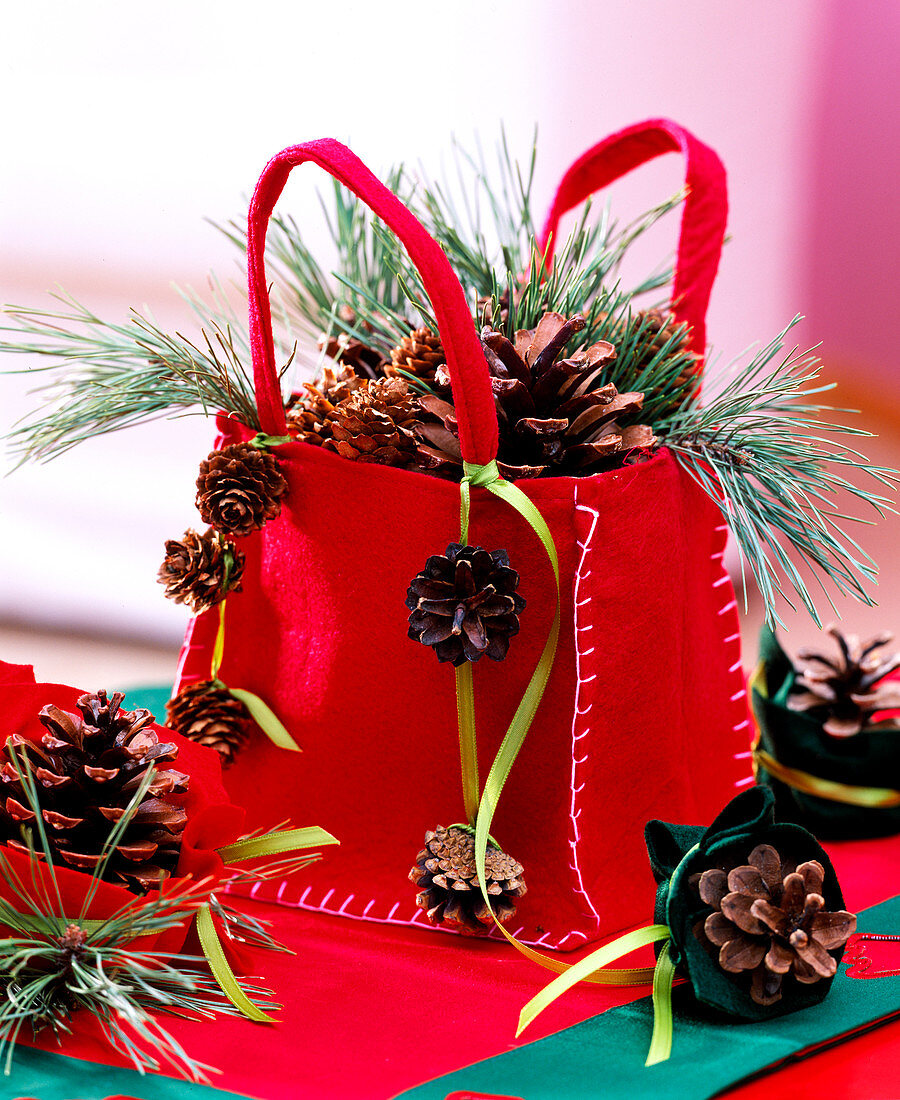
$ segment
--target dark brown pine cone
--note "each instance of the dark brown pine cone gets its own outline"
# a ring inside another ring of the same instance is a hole
[[[224,541],[211,529],[200,535],[190,528],[180,540],[167,540],[165,544],[166,556],[159,570],[158,581],[165,586],[165,596],[177,603],[187,604],[196,615],[219,603],[229,592],[240,591],[245,558],[243,553]],[[231,565],[228,571],[228,583],[225,589],[226,553],[231,554]]]
[[[176,869],[186,817],[184,810],[165,796],[185,793],[189,777],[164,766],[177,758],[177,746],[161,742],[152,727],[153,716],[144,708],[130,712],[121,710],[122,693],[81,695],[76,705],[81,714],[73,715],[48,704],[38,716],[46,731],[39,744],[14,734],[7,739],[0,776],[4,797],[0,814],[0,840],[24,850],[22,828],[32,833],[32,845],[38,853],[42,848],[31,824],[36,816],[29,806],[15,762],[24,756],[35,781],[52,862],[93,874],[112,828],[122,816],[152,762],[158,770],[102,875],[105,880],[124,884],[136,894],[158,885]]]
[[[320,350],[342,367],[349,368],[362,378],[374,378],[383,376],[386,363],[385,357],[380,351],[346,332],[342,332],[331,336],[322,335],[318,342]],[[354,310],[346,304],[339,309],[340,321],[351,327],[359,327]],[[370,326],[364,321],[361,327],[363,331],[368,331]]]
[[[567,320],[557,313],[547,312],[534,330],[517,332],[514,345],[500,331],[484,328],[482,342],[491,374],[500,432],[498,464],[502,476],[513,479],[551,474],[586,473],[636,450],[645,450],[657,443],[650,426],[632,423],[643,407],[643,393],[619,393],[613,384],[601,382],[608,366],[617,358],[614,345],[602,341],[560,360],[568,343],[585,325],[584,317],[575,316]],[[459,463],[455,407],[438,397],[425,395],[418,402],[434,426],[417,427],[424,465],[455,468]],[[443,381],[442,370],[437,370],[437,381]]]
[[[483,898],[477,878],[474,835],[459,826],[438,827],[425,833],[425,848],[419,852],[408,878],[422,889],[417,898],[417,905],[424,910],[431,923],[455,926],[461,933],[473,935],[485,934],[493,924],[489,908]],[[522,865],[489,843],[486,853],[485,877],[494,912],[499,921],[507,922],[516,912],[515,900],[526,894]]]
[[[203,520],[223,534],[246,536],[280,514],[282,499],[289,489],[274,455],[247,442],[239,442],[212,452],[201,464],[198,478],[196,503]]]
[[[507,654],[511,637],[519,632],[519,615],[527,603],[516,591],[519,581],[518,573],[509,566],[506,550],[488,552],[481,548],[452,543],[447,548],[446,555],[435,555],[429,558],[424,569],[411,581],[405,605],[410,609],[408,637],[433,648],[440,662],[451,661],[456,667],[467,661],[475,662],[485,655],[494,660],[503,660]]]
[[[477,298],[475,316],[476,326],[480,329],[486,326],[495,330],[502,330],[506,328],[509,312],[509,291],[505,290],[500,295],[495,308],[492,295],[487,295]]]
[[[781,999],[783,982],[788,976],[806,985],[835,975],[838,958],[830,953],[843,946],[856,929],[856,916],[846,911],[830,913],[823,909],[824,868],[817,860],[796,865],[784,864],[773,846],[762,844],[753,849],[746,864],[727,871],[716,867],[701,874],[698,885],[701,899],[715,910],[697,929],[699,937],[718,950],[719,965],[730,974],[750,973],[750,996],[757,1004],[770,1005]]]
[[[418,462],[417,441],[411,430],[419,415],[416,399],[403,379],[394,377],[367,382],[338,404],[331,416],[331,427],[336,449],[342,456],[356,461],[402,467],[411,467]]]
[[[895,681],[882,682],[889,673],[900,667],[900,653],[885,657],[875,652],[892,641],[893,634],[883,633],[862,643],[856,635],[843,635],[833,624],[825,630],[837,641],[839,653],[832,657],[807,648],[798,652],[799,672],[793,690],[787,700],[788,707],[795,711],[807,712],[814,718],[823,719],[826,732],[836,737],[846,737],[859,733],[875,711],[900,709],[900,685]]]
[[[447,362],[439,336],[426,327],[412,330],[391,353],[391,362],[384,367],[385,375],[396,375],[401,371],[411,374],[429,383],[434,383],[436,369]]]
[[[251,718],[244,703],[230,694],[227,689],[216,681],[204,680],[184,685],[176,696],[167,703],[167,725],[186,738],[217,751],[222,758],[223,767],[229,766],[248,740]]]

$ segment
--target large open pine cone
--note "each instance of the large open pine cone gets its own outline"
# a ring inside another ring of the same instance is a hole
[[[201,535],[189,528],[180,540],[167,540],[165,544],[166,555],[158,574],[159,583],[165,585],[165,596],[177,603],[186,604],[196,615],[221,602],[229,591],[240,591],[245,558],[243,553],[224,541],[211,528]],[[229,552],[231,556],[227,590],[225,586],[226,556]]]
[[[262,528],[266,522],[280,515],[282,498],[289,488],[274,455],[247,442],[238,442],[212,452],[201,464],[197,484],[196,504],[204,521],[224,534],[244,536]]]
[[[657,442],[649,425],[631,423],[643,407],[643,393],[620,393],[612,383],[601,383],[607,367],[616,357],[616,347],[602,340],[565,358],[559,358],[572,338],[586,326],[584,318],[577,315],[567,320],[560,313],[546,312],[534,330],[518,331],[514,345],[501,332],[486,327],[482,332],[482,342],[491,374],[500,432],[498,467],[505,478],[535,477],[550,472],[558,474],[588,473],[610,458],[653,446]],[[449,444],[458,434],[454,407],[437,396],[421,396],[420,407],[433,418],[437,429],[419,428],[424,459],[437,467],[459,465],[458,446]],[[441,369],[437,372],[437,381],[444,381]]]
[[[288,405],[286,411],[288,434],[293,438],[316,445],[327,445],[332,438],[331,419],[337,405],[366,383],[350,366],[342,366],[336,371],[326,365],[314,383],[305,383],[303,392],[294,395]]]
[[[404,467],[414,466],[418,460],[416,439],[411,430],[419,415],[415,397],[404,380],[397,376],[373,381],[367,381],[338,404],[331,416],[331,428],[337,452],[344,457],[361,462]]]
[[[730,974],[750,973],[750,996],[759,1005],[771,1005],[781,999],[784,979],[789,975],[802,984],[811,984],[835,975],[838,959],[830,953],[843,946],[856,929],[856,916],[846,911],[825,912],[823,895],[824,869],[818,861],[809,861],[796,866],[783,863],[776,849],[763,843],[752,850],[747,863],[727,871],[716,867],[702,873],[698,884],[701,900],[715,909],[697,929],[697,934],[718,951],[719,965]]]
[[[409,877],[421,890],[416,901],[433,924],[448,924],[467,934],[485,934],[492,925],[490,910],[484,900],[477,879],[474,836],[467,830],[453,825],[449,829],[437,825],[436,830],[425,832],[425,848],[419,852]],[[489,843],[486,851],[485,874],[487,889],[497,919],[503,923],[516,912],[515,900],[526,894],[522,865]]]
[[[451,661],[455,666],[479,660],[485,654],[493,660],[503,660],[507,654],[510,640],[519,630],[519,615],[527,603],[516,591],[519,581],[518,573],[509,566],[506,550],[489,552],[481,548],[452,543],[447,548],[446,555],[434,555],[429,558],[424,569],[411,581],[405,605],[410,609],[408,637],[434,648],[440,662]]]
[[[900,653],[885,657],[875,652],[893,640],[891,633],[883,633],[862,643],[856,635],[844,635],[832,624],[826,631],[837,641],[839,653],[832,658],[809,648],[798,651],[798,658],[801,663],[792,694],[788,695],[787,704],[794,711],[809,712],[812,717],[825,719],[823,728],[834,737],[847,737],[860,732],[875,711],[900,709],[900,684],[894,681],[881,682],[891,672],[900,667]]]
[[[250,716],[243,702],[230,694],[218,681],[203,680],[184,685],[176,696],[167,703],[167,725],[186,738],[217,751],[222,758],[223,768],[231,764],[248,739]]]
[[[135,893],[157,885],[176,868],[186,819],[184,810],[165,796],[186,792],[189,777],[164,766],[177,758],[177,746],[161,742],[152,727],[153,716],[144,708],[130,712],[120,710],[123,694],[101,692],[81,696],[76,703],[80,714],[70,714],[48,704],[38,716],[46,731],[39,744],[15,734],[8,738],[3,753],[5,759],[0,772],[4,798],[0,810],[0,840],[23,849],[22,828],[32,832],[32,845],[39,854],[42,848],[30,824],[36,818],[28,803],[15,762],[24,754],[34,778],[52,862],[93,873],[110,833],[132,799],[152,761],[158,770],[102,875],[105,880],[124,884]]]

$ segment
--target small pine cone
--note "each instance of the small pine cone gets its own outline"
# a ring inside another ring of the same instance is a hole
[[[717,956],[723,970],[736,975],[750,972],[750,998],[760,1005],[772,1005],[782,998],[784,980],[791,979],[810,985],[836,973],[838,952],[856,930],[856,916],[846,911],[826,912],[823,899],[824,869],[818,861],[808,861],[797,866],[783,863],[776,849],[763,843],[752,850],[746,864],[729,869],[713,868],[702,873],[697,884],[702,901],[714,910],[697,929],[697,934]]]
[[[433,648],[440,662],[451,661],[456,667],[467,661],[475,662],[485,655],[496,661],[506,658],[510,640],[519,630],[519,615],[527,603],[516,591],[519,581],[518,573],[510,568],[507,551],[499,550],[488,553],[484,548],[449,544],[445,555],[435,555],[429,558],[424,569],[411,581],[405,605],[410,609],[408,637]]]
[[[348,368],[362,378],[375,378],[383,375],[386,362],[384,355],[379,351],[345,332],[330,336],[322,335],[318,342],[320,350],[342,367]],[[339,309],[340,318],[343,323],[357,328],[357,320],[354,310],[346,304]],[[364,321],[361,327],[369,332],[370,326]]]
[[[281,473],[274,455],[247,442],[240,442],[212,452],[201,464],[198,478],[196,503],[203,520],[223,534],[246,536],[280,514],[282,498],[288,490],[287,482]]]
[[[177,603],[186,604],[196,615],[218,604],[229,592],[240,591],[245,558],[243,553],[220,539],[211,528],[201,535],[189,528],[180,540],[167,540],[165,544],[166,555],[158,574],[159,583],[165,585],[165,596]],[[228,585],[225,589],[226,552],[231,554],[231,566],[228,572]]]
[[[431,923],[455,926],[462,934],[477,935],[485,934],[492,925],[491,913],[482,895],[477,879],[474,836],[467,830],[453,825],[449,829],[437,825],[436,830],[425,832],[425,847],[419,853],[408,878],[422,890],[417,897],[417,905],[424,910]],[[486,850],[485,873],[487,888],[497,920],[506,923],[516,912],[515,900],[526,894],[522,865],[490,843]]]
[[[435,380],[435,371],[447,361],[439,336],[425,326],[411,331],[391,352],[391,363],[386,365],[384,369],[386,375],[397,375],[400,370],[431,383]]]
[[[495,309],[493,297],[489,294],[478,298],[476,304],[476,326],[480,329],[485,326],[498,330],[504,330],[508,321],[510,300],[509,291],[505,290],[500,295]]]
[[[214,681],[205,680],[184,685],[177,695],[167,703],[167,725],[186,738],[217,751],[222,758],[223,767],[230,766],[248,739],[250,716],[244,703],[230,694],[228,690]]]
[[[417,403],[406,382],[397,377],[368,381],[338,404],[331,417],[331,425],[337,451],[344,457],[357,461],[409,468],[417,462],[417,442],[412,430],[418,415]]]
[[[122,711],[123,694],[100,692],[81,696],[77,701],[78,714],[67,713],[53,705],[44,706],[37,717],[46,730],[39,743],[14,734],[7,739],[0,758],[0,842],[24,851],[22,831],[32,833],[32,844],[38,852],[42,849],[31,825],[36,818],[20,776],[20,765],[31,772],[52,863],[95,874],[114,823],[120,820],[151,765],[155,768],[152,780],[101,874],[104,880],[121,884],[138,894],[158,885],[176,869],[187,817],[181,806],[169,800],[168,795],[185,793],[189,777],[167,766],[177,758],[177,745],[160,742],[149,710]]]
[[[294,438],[317,445],[325,445],[332,439],[331,418],[337,404],[346,399],[351,393],[365,385],[365,379],[360,378],[350,366],[341,366],[336,373],[330,366],[326,366],[315,383],[305,383],[303,392],[293,396],[286,409],[288,434]]]
[[[893,635],[885,632],[862,643],[856,635],[843,635],[834,624],[825,630],[837,641],[839,652],[834,658],[806,648],[797,653],[800,664],[793,691],[787,698],[788,707],[794,711],[808,712],[812,718],[824,719],[824,731],[835,737],[846,737],[859,733],[868,723],[874,712],[900,709],[900,685],[895,681],[885,681],[885,677],[900,666],[900,653],[885,657],[876,652],[892,641]]]
[[[697,363],[700,357],[689,349],[690,330],[679,325],[673,314],[665,310],[652,309],[638,312],[632,318],[630,327],[637,335],[635,370],[639,371],[649,366],[664,348],[672,341],[665,360],[678,357],[682,360],[682,368],[674,380],[666,385],[671,397],[665,412],[676,412],[697,386]]]

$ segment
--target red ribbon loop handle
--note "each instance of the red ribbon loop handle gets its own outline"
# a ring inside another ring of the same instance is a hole
[[[347,147],[332,139],[319,139],[284,149],[269,161],[260,177],[249,207],[247,251],[249,295],[249,321],[256,396],[262,432],[273,435],[285,435],[286,420],[276,367],[264,253],[269,218],[293,168],[308,161],[318,165],[353,192],[398,236],[420,274],[436,318],[451,379],[463,458],[470,463],[485,465],[497,457],[498,427],[488,368],[463,289],[442,250],[409,210]]]
[[[717,154],[678,124],[666,119],[655,119],[631,126],[601,141],[575,161],[562,178],[551,205],[539,242],[549,266],[557,242],[559,221],[563,215],[593,194],[640,165],[665,153],[680,152],[686,161],[686,198],[683,211],[677,255],[671,309],[677,319],[691,326],[691,349],[702,358],[706,348],[705,317],[723,246],[727,217],[727,187],[725,169]]]

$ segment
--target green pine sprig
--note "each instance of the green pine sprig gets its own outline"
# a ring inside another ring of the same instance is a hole
[[[111,830],[92,875],[84,877],[88,884],[79,913],[66,913],[41,813],[38,792],[28,756],[19,746],[10,745],[9,754],[34,817],[31,824],[23,827],[23,840],[31,856],[31,875],[22,876],[0,846],[0,872],[15,900],[0,899],[0,923],[7,932],[0,942],[0,1053],[6,1075],[11,1072],[16,1044],[24,1027],[35,1033],[47,1029],[58,1036],[71,1031],[71,1018],[80,1009],[94,1016],[112,1047],[129,1058],[139,1072],[172,1069],[193,1080],[206,1081],[210,1067],[193,1059],[156,1018],[155,1013],[210,1019],[219,1013],[239,1014],[209,972],[202,957],[138,951],[130,945],[140,937],[161,934],[192,919],[198,908],[210,900],[209,881],[201,881],[131,899],[102,922],[88,920],[87,914],[107,864],[152,783],[155,768],[151,764],[126,809]],[[276,1008],[265,989],[245,982],[241,986],[256,1006],[267,1011]],[[258,928],[259,939],[266,940],[266,929]]]
[[[851,412],[808,400],[835,387],[820,382],[822,364],[812,352],[785,351],[788,333],[801,318],[796,318],[782,333],[744,365],[714,376],[701,395],[690,397],[659,431],[663,443],[720,509],[761,591],[769,624],[782,623],[776,609],[779,595],[793,608],[791,593],[798,597],[818,625],[822,625],[815,602],[800,566],[807,567],[834,609],[826,578],[837,591],[871,605],[874,601],[867,588],[878,578],[875,564],[848,532],[846,524],[873,522],[841,510],[840,499],[858,502],[878,516],[895,511],[891,498],[870,487],[871,483],[896,491],[898,471],[870,464],[861,453],[845,444],[847,438],[871,436],[867,431],[828,420],[832,414]]]

